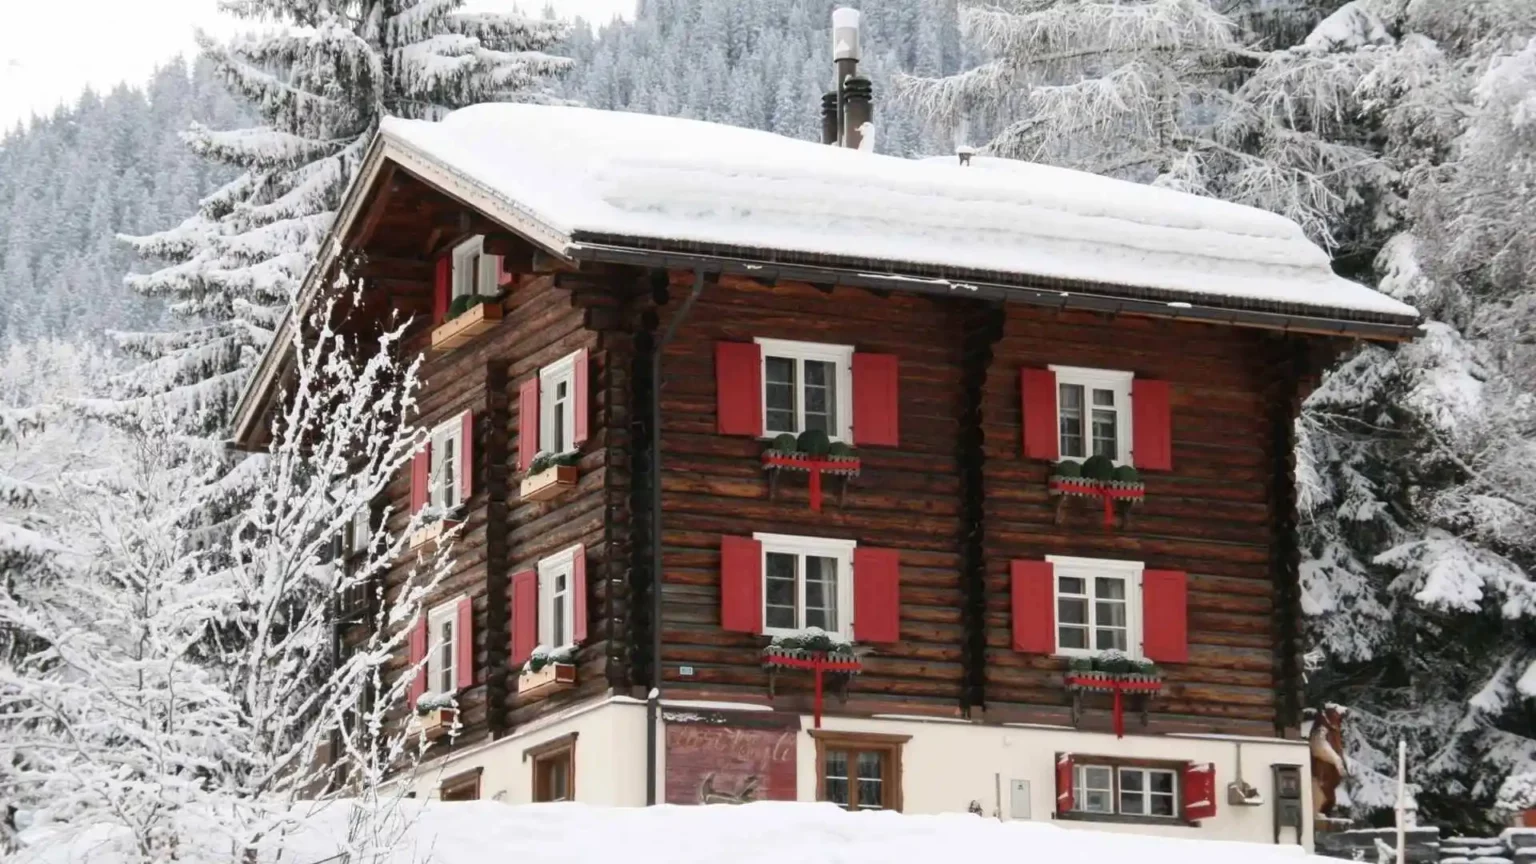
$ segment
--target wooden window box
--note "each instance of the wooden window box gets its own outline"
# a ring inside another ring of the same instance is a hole
[[[418,724],[423,735],[429,740],[436,740],[448,734],[456,724],[457,714],[456,709],[448,708],[436,708],[418,712]]]
[[[556,497],[566,490],[575,486],[578,480],[578,467],[574,465],[554,465],[536,474],[531,474],[522,480],[520,486],[521,499],[529,501],[544,501]]]
[[[411,534],[409,544],[410,548],[414,549],[431,542],[440,542],[443,536],[448,534],[459,525],[461,520],[442,519],[422,527]]]
[[[492,329],[500,323],[503,317],[503,310],[499,301],[479,303],[453,319],[445,322],[434,329],[432,333],[432,349],[446,351],[461,347],[480,335]]]
[[[520,674],[518,679],[517,692],[521,695],[545,695],[569,689],[576,685],[576,668],[574,664],[562,663],[548,663],[537,671],[526,671]]]

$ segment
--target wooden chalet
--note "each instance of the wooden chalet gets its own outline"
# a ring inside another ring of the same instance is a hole
[[[1037,165],[983,159],[900,160],[845,147],[868,130],[856,74],[853,92],[827,100],[827,146],[688,120],[557,107],[482,104],[433,123],[388,120],[372,144],[285,329],[349,259],[367,281],[364,326],[397,312],[412,319],[408,350],[426,355],[418,420],[432,441],[376,508],[402,527],[411,512],[435,505],[463,524],[453,573],[396,674],[427,661],[413,693],[452,691],[458,732],[435,741],[423,795],[624,805],[830,799],[846,807],[959,812],[1201,837],[1311,843],[1309,750],[1299,735],[1303,702],[1292,430],[1300,402],[1328,362],[1353,341],[1411,339],[1415,310],[1333,275],[1326,256],[1286,219],[1238,206]],[[252,378],[237,413],[237,444],[262,448],[268,412],[292,361],[280,335]]]

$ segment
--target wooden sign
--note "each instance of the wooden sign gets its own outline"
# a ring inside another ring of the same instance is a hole
[[[664,717],[666,723],[665,802],[669,804],[733,804],[767,800],[792,801],[797,799],[797,768],[796,755],[799,715],[748,715],[717,712],[668,712]]]

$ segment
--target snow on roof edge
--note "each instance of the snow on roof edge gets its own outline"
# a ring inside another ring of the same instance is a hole
[[[768,220],[776,203],[788,209],[821,203],[814,184],[827,182],[825,165],[803,178],[796,172],[798,160],[819,158],[825,147],[761,132],[679,119],[581,109],[574,116],[541,106],[484,105],[454,112],[457,124],[387,119],[379,131],[393,150],[430,166],[462,197],[473,197],[488,216],[512,217],[514,229],[532,228],[532,238],[560,254],[586,234],[632,238],[634,247],[686,254],[688,245],[757,248],[779,261],[787,253],[809,267],[843,260],[858,268],[917,274],[954,273],[954,278],[1006,283],[1026,279],[1048,279],[1117,296],[1172,302],[1195,299],[1225,310],[1260,310],[1333,321],[1366,322],[1401,328],[1416,326],[1421,318],[1414,308],[1330,272],[1322,251],[1301,236],[1288,219],[1246,207],[1055,168],[1019,163],[1028,174],[1090,186],[1081,208],[1090,234],[1068,238],[1074,255],[1039,254],[1027,238],[1039,225],[1001,225],[1019,254],[980,262],[1005,266],[970,267],[963,261],[923,260],[896,241],[881,244],[878,232],[847,232],[834,250],[809,248]],[[511,137],[497,137],[495,147],[459,147],[457,142],[500,129],[505,117],[562,123],[578,130],[591,125],[671,131],[744,140],[772,156],[762,167],[749,158],[697,166],[686,153],[670,161],[633,155],[624,146],[552,148],[545,142],[504,146]],[[1104,226],[1130,225],[1132,246],[1114,248],[1151,259],[1143,266],[1085,268],[1076,264],[1104,244]],[[717,178],[738,183],[738,188],[764,192],[765,202],[739,194],[740,212],[717,214],[718,202],[684,188],[675,200],[656,197],[692,180],[687,174],[701,175],[696,185],[711,187]],[[874,179],[895,177],[892,195],[932,194],[940,206],[947,200],[931,175],[900,187],[907,169],[922,162],[875,156]],[[1249,249],[1275,263],[1237,271]],[[1034,197],[1049,201],[1074,200],[1072,190],[1048,189]],[[1185,245],[1164,255],[1158,236],[1172,237]],[[517,156],[540,162],[539,170],[519,169]],[[995,197],[1005,207],[1017,194],[1016,187]],[[839,228],[838,213],[815,213]],[[981,212],[974,207],[951,214],[958,219]],[[962,194],[949,203],[978,204]],[[719,229],[719,223],[734,218],[733,230]],[[1083,278],[1095,272],[1124,278]],[[1159,258],[1174,265],[1159,269]]]

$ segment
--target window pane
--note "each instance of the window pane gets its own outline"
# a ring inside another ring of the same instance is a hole
[[[1083,388],[1078,385],[1062,384],[1059,388],[1060,446],[1060,456],[1080,458],[1084,456],[1083,435]]]
[[[1172,772],[1160,771],[1151,772],[1149,777],[1151,792],[1173,796],[1174,790],[1174,776]]]
[[[1101,627],[1124,628],[1126,624],[1126,603],[1117,601],[1098,601],[1096,605],[1096,613],[1097,625]]]
[[[1086,584],[1084,579],[1064,576],[1059,578],[1058,583],[1058,590],[1060,594],[1081,595],[1086,595]]]
[[[1149,799],[1150,807],[1150,815],[1159,816],[1175,816],[1174,800],[1172,795],[1162,795],[1152,794]]]
[[[767,431],[775,433],[789,432],[798,433],[795,422],[795,361],[786,358],[768,357],[765,362],[766,411],[765,415]]]
[[[1082,627],[1061,626],[1059,630],[1059,639],[1060,647],[1066,649],[1088,649],[1088,628]]]
[[[883,760],[880,754],[871,752],[860,752],[857,759],[858,779],[858,804],[861,809],[877,809],[882,806]]]
[[[1126,633],[1125,629],[1099,628],[1095,630],[1095,649],[1102,651],[1119,651],[1123,653],[1128,650]]]
[[[1098,813],[1113,813],[1111,770],[1104,766],[1081,766],[1077,778],[1081,790],[1078,796],[1078,806],[1081,810]]]
[[[824,770],[826,779],[825,800],[844,806],[849,805],[848,755],[845,751],[827,750]]]
[[[439,679],[436,683],[438,692],[445,693],[454,689],[453,674],[454,649],[453,642],[453,624],[449,619],[439,622],[439,657],[438,661]]]
[[[765,626],[772,628],[793,629],[797,627],[796,618],[796,556],[780,553],[768,553],[766,557]]]
[[[1088,623],[1087,616],[1087,600],[1063,596],[1058,599],[1058,621],[1063,624],[1085,625]]]
[[[1109,767],[1099,766],[1083,766],[1081,775],[1083,785],[1087,788],[1106,790],[1111,789],[1111,775]]]
[[[1093,405],[1096,407],[1115,407],[1115,395],[1113,390],[1101,389],[1094,389],[1093,394]]]
[[[837,559],[807,555],[806,560],[806,627],[814,626],[829,631],[836,631],[838,626],[836,601]]]
[[[1143,793],[1127,791],[1122,787],[1120,798],[1120,813],[1127,815],[1145,815]]]
[[[567,643],[565,623],[565,614],[567,599],[565,595],[558,594],[552,598],[551,615],[551,648],[563,646]]]
[[[1139,793],[1144,790],[1144,775],[1141,771],[1133,770],[1122,770],[1120,776],[1122,791],[1129,791]]]
[[[1118,459],[1117,439],[1117,412],[1113,410],[1096,409],[1092,412],[1093,434],[1093,449],[1094,455],[1101,455],[1114,459]]]
[[[1126,596],[1126,579],[1099,577],[1095,579],[1094,590],[1096,598],[1102,600],[1124,600]]]
[[[805,390],[805,429],[816,429],[832,435],[836,433],[835,416],[835,367],[833,363],[807,360],[804,364],[806,381]]]

